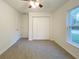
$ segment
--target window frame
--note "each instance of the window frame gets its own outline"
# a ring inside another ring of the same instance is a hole
[[[73,42],[71,37],[70,36],[69,29],[70,17],[70,12],[75,9],[78,8],[79,8],[79,6],[76,7],[71,9],[67,12],[67,13],[66,26],[66,35],[67,41],[66,42],[71,45],[75,47],[79,48],[79,44],[75,42]]]

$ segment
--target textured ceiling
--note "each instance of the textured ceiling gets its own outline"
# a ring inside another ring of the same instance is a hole
[[[25,13],[31,11],[53,11],[65,4],[65,3],[69,1],[70,0],[40,0],[40,3],[42,3],[44,7],[43,8],[39,8],[31,9],[28,8],[29,4],[28,2],[21,0],[5,0],[7,3],[19,11],[23,13]]]

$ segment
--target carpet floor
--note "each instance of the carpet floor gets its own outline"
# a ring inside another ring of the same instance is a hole
[[[11,47],[5,52],[1,55],[0,54],[0,59],[76,59],[74,58],[69,54],[65,51],[59,46],[53,42],[49,41],[30,41],[26,39],[21,39]]]

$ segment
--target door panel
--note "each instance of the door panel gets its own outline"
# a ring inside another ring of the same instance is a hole
[[[33,17],[33,39],[38,39],[43,40],[41,39],[45,40],[43,39],[49,39],[49,19],[50,21],[49,17]]]

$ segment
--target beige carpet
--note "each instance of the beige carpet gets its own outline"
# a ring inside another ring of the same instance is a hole
[[[63,49],[53,42],[49,41],[29,41],[26,39],[22,39],[20,40],[10,48],[4,53],[0,56],[0,59],[75,59],[65,51]]]

